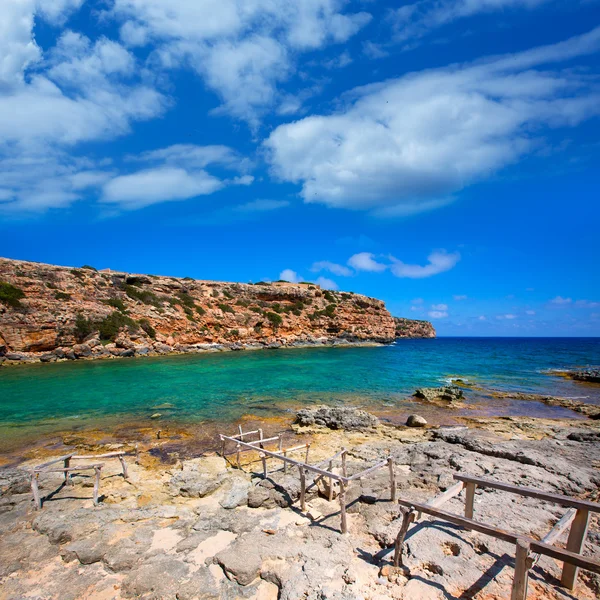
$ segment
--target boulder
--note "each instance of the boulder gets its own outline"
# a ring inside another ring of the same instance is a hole
[[[77,344],[72,347],[73,352],[77,358],[82,358],[91,356],[92,350],[90,346],[86,344]]]
[[[174,496],[180,495],[190,497],[203,497],[212,493],[218,489],[224,482],[227,477],[227,465],[225,460],[220,457],[203,457],[205,458],[193,459],[185,462],[181,471],[176,472],[171,478],[168,484],[169,491]]]
[[[135,349],[131,348],[130,349],[126,349],[119,352],[118,355],[118,356],[123,357],[134,357],[136,352],[135,353]]]
[[[303,409],[298,412],[296,418],[295,423],[301,426],[315,426],[326,427],[331,429],[352,430],[365,430],[373,428],[377,426],[379,422],[376,417],[362,410],[349,407],[334,407],[321,406],[311,409]]]
[[[406,424],[409,427],[426,427],[427,423],[426,419],[419,415],[415,414],[411,414],[407,419]]]
[[[51,353],[46,353],[48,354],[45,354],[40,357],[40,361],[45,363],[49,362],[53,362],[57,360],[57,358],[55,354]]]
[[[430,402],[443,401],[452,402],[461,400],[464,396],[462,389],[456,386],[444,386],[437,388],[420,388],[415,391],[414,397]]]
[[[224,497],[220,501],[221,506],[226,509],[233,509],[240,506],[246,505],[248,502],[249,489],[251,485],[249,481],[242,477],[230,477],[223,486]]]

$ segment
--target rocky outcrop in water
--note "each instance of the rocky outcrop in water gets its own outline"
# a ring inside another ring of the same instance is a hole
[[[161,276],[131,274],[106,270],[100,272],[90,267],[72,268],[4,259],[0,259],[0,362],[10,363],[153,355],[175,352],[194,352],[358,343],[388,343],[395,338],[395,323],[382,301],[358,294],[324,290],[315,284],[282,282],[247,284],[209,281]]]
[[[393,317],[395,324],[395,334],[396,338],[436,338],[436,332],[431,322],[423,320],[415,320],[397,317]]]
[[[429,402],[437,402],[441,401],[450,403],[462,400],[464,396],[463,392],[458,386],[443,386],[445,387],[433,388],[420,388],[415,391],[414,397]]]
[[[600,383],[600,367],[591,367],[593,368],[568,370],[560,373],[566,377],[570,378],[574,380],[579,381],[590,383]]]
[[[349,407],[336,407],[320,406],[315,408],[309,408],[300,410],[297,414],[295,424],[305,427],[315,426],[338,430],[365,430],[378,426],[378,418],[365,411]]]

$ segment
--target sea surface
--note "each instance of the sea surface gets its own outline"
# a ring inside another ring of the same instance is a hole
[[[458,410],[442,410],[422,405],[410,397],[418,386],[438,386],[457,377],[487,388],[522,391],[575,398],[600,405],[600,386],[575,382],[552,374],[553,369],[600,364],[600,339],[596,338],[438,338],[434,339],[400,340],[390,346],[318,348],[232,352],[129,359],[42,364],[0,369],[0,452],[9,445],[58,432],[136,424],[153,424],[152,416],[159,412],[161,421],[175,424],[235,422],[249,414],[259,418],[289,416],[300,407],[318,404],[344,404],[363,407],[389,420],[398,422],[411,412],[419,412],[435,422],[451,422],[456,416],[513,415],[581,418],[575,412],[534,402],[493,399],[481,393],[468,392],[465,406]]]

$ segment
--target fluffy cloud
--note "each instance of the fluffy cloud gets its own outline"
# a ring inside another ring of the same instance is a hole
[[[463,301],[467,299],[468,297],[465,295],[454,295],[453,297],[455,301]]]
[[[453,21],[480,13],[498,11],[513,8],[533,8],[551,0],[421,0],[412,4],[406,4],[392,12],[391,17],[394,29],[394,36],[397,41],[410,41],[414,43],[414,40],[437,28]]]
[[[448,306],[445,304],[436,304],[431,307],[433,310],[442,311],[446,311],[448,310]]]
[[[458,252],[452,253],[448,253],[445,251],[441,250],[432,252],[428,257],[428,264],[423,266],[419,265],[410,265],[391,257],[393,263],[390,268],[392,272],[395,276],[416,279],[429,277],[452,269],[460,259],[460,255]]]
[[[279,279],[287,281],[294,283],[298,283],[305,280],[299,274],[294,271],[290,269],[285,269],[279,274]]]
[[[340,111],[327,116],[311,116],[277,127],[264,142],[273,174],[282,180],[299,184],[304,201],[323,203],[332,207],[370,210],[380,214],[410,214],[439,207],[450,202],[458,191],[517,161],[543,143],[544,128],[569,127],[600,113],[600,93],[589,77],[576,69],[551,69],[552,64],[599,51],[600,27],[588,33],[557,44],[465,65],[423,71],[356,89],[346,95]]]
[[[513,320],[517,318],[517,316],[513,314],[502,314],[504,315],[500,315],[496,316],[496,319],[501,320]]]
[[[120,175],[105,183],[103,187],[102,202],[116,204],[125,209],[137,209],[158,203],[181,200],[211,194],[228,185],[248,185],[253,182],[253,177],[245,175],[231,179],[220,178],[207,172],[204,168],[210,165],[232,167],[235,163],[235,153],[229,148],[222,146],[210,146],[177,145],[166,148],[144,153],[137,157],[129,157],[129,161],[141,161],[147,163],[156,163],[148,168],[139,170],[130,174]],[[260,207],[255,204],[254,209]],[[247,204],[246,209],[251,210]]]
[[[358,271],[377,272],[381,272],[387,269],[389,266],[378,262],[374,259],[374,254],[367,252],[363,252],[352,255],[346,263]]]
[[[310,271],[317,272],[324,270],[328,271],[336,275],[343,276],[350,276],[354,273],[352,270],[345,266],[330,262],[331,261],[321,261],[313,263]]]
[[[323,277],[319,277],[318,279],[317,277],[316,283],[325,289],[335,290],[339,289],[338,285],[332,280],[328,278]]]
[[[438,311],[434,310],[428,312],[428,316],[433,319],[437,319],[446,318],[449,314],[445,311]]]
[[[329,44],[345,42],[371,19],[368,13],[343,13],[345,0],[311,0],[300,2],[289,2],[285,0],[204,0],[179,0],[175,3],[162,0],[115,0],[110,15],[121,24],[121,40],[132,45],[144,45],[151,41],[159,47],[152,55],[156,64],[168,68],[187,66],[195,70],[222,99],[221,110],[248,121],[253,127],[257,126],[263,110],[275,104],[279,95],[277,85],[289,77],[297,54],[321,48]]]

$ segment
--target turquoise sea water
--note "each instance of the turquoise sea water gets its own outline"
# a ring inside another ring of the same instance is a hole
[[[284,415],[303,405],[319,403],[344,403],[363,406],[393,420],[417,409],[423,414],[432,411],[409,398],[417,387],[439,385],[455,375],[487,387],[543,393],[583,399],[588,402],[600,403],[600,386],[582,384],[547,374],[550,369],[600,364],[600,339],[439,338],[430,340],[399,340],[393,345],[381,347],[318,348],[243,352],[33,365],[0,370],[0,440],[94,426],[128,423],[150,423],[150,416],[158,411],[171,422],[235,421],[248,414],[264,417]],[[530,402],[496,401],[470,393],[465,409],[451,414],[524,414],[538,416],[577,416],[570,411]],[[173,408],[155,408],[170,403]]]

